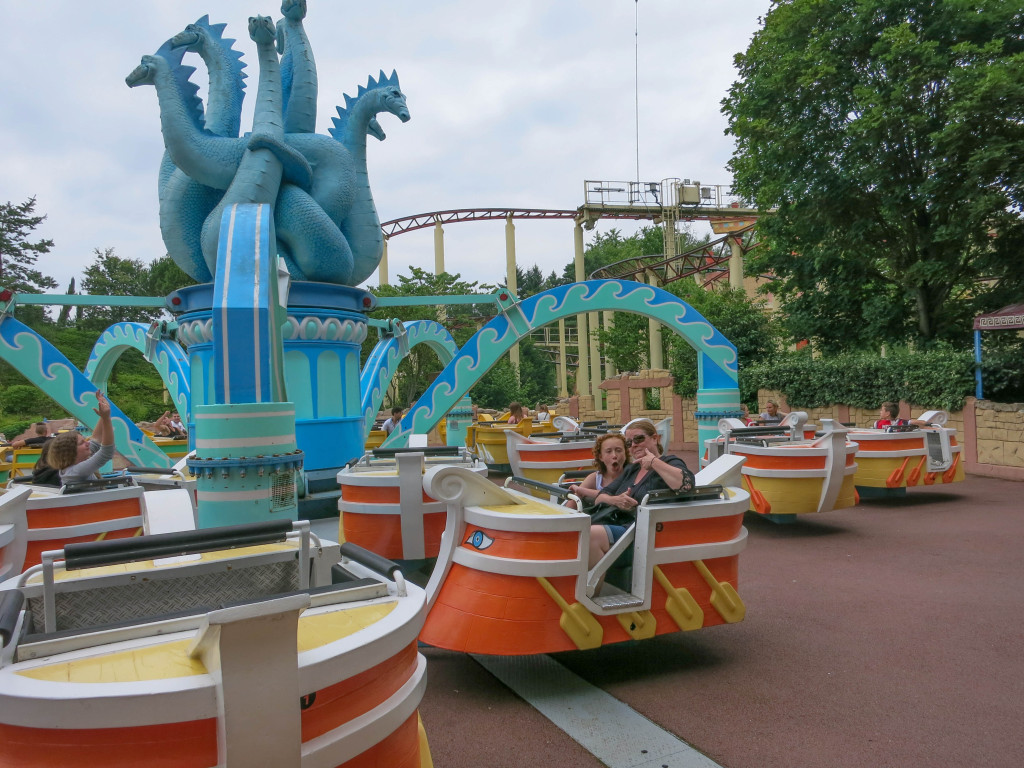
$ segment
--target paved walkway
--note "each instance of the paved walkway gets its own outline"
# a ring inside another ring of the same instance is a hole
[[[584,680],[610,694],[727,768],[831,768],[969,766],[1019,768],[1024,758],[1024,484],[970,476],[963,484],[913,489],[902,500],[868,500],[856,508],[800,518],[795,525],[777,526],[748,512],[749,547],[740,557],[740,593],[749,609],[743,623],[551,657]],[[597,767],[603,764],[466,655],[426,648],[429,683],[421,710],[437,768],[545,766]]]

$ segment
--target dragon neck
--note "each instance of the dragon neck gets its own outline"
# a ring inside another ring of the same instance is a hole
[[[315,127],[318,90],[318,81],[315,62],[310,44],[301,20],[294,20],[286,17],[284,21],[285,49],[281,62],[285,127],[286,133],[315,132]]]
[[[202,134],[189,117],[187,109],[172,72],[166,67],[161,67],[152,81],[157,92],[160,113],[161,127],[165,144],[168,149],[183,142],[195,145],[203,140]]]
[[[374,91],[370,91],[360,99],[353,104],[349,111],[349,118],[346,124],[342,142],[349,150],[356,159],[359,166],[365,169],[366,163],[367,129],[370,121],[380,112],[379,99]]]
[[[280,63],[274,41],[257,43],[257,48],[260,70],[252,132],[267,133],[283,140],[284,134]]]
[[[205,120],[206,128],[217,135],[235,137],[239,135],[241,114],[244,92],[241,72],[231,49],[226,49],[208,34],[197,50],[207,67],[209,78],[209,92]]]

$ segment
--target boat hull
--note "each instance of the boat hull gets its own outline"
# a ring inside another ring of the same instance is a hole
[[[858,468],[855,477],[855,484],[861,493],[884,492],[897,492],[914,487],[962,482],[965,477],[961,449],[956,438],[955,430],[942,427],[936,427],[903,432],[887,432],[880,430],[856,430],[850,433],[860,446],[857,457]]]
[[[716,457],[726,452],[745,459],[741,469],[744,487],[750,494],[752,511],[778,522],[793,522],[796,515],[818,513],[853,507],[858,501],[854,480],[859,461],[858,444],[847,439],[845,430],[833,431],[813,440],[765,442],[730,440],[726,446],[727,436],[708,442],[708,456]]]
[[[728,488],[726,498],[661,507],[641,505],[627,544],[632,563],[623,568],[618,560],[606,573],[609,586],[593,588],[594,572],[588,570],[590,517],[509,489],[480,489],[487,503],[459,505],[448,485],[450,503],[459,508],[449,511],[457,521],[451,541],[453,549],[447,572],[433,575],[427,593],[437,583],[421,638],[427,644],[462,652],[503,655],[524,655],[584,649],[742,620],[744,608],[736,593],[739,555],[747,540],[742,521],[749,502],[745,491]]]
[[[129,768],[158,753],[160,765],[196,767],[230,765],[354,766],[379,765],[419,768],[431,764],[417,709],[426,687],[426,662],[416,647],[425,612],[425,593],[412,585],[398,590],[377,579],[365,580],[316,590],[260,595],[227,609],[179,613],[83,630],[42,631],[24,611],[18,625],[21,642],[0,656],[0,764],[34,767],[65,765]],[[196,590],[175,588],[198,579],[211,590],[242,570],[252,571],[248,583],[261,584],[260,571],[279,579],[282,567],[301,580],[302,552],[312,557],[309,570],[322,581],[331,564],[320,562],[334,544],[315,548],[290,539],[285,543],[238,548],[175,559],[56,572],[55,584],[65,598],[57,617],[82,627],[97,619],[89,609],[99,601],[117,611],[152,579],[163,579],[171,592],[187,600]],[[22,588],[30,602],[46,599],[40,573],[29,573]],[[115,591],[124,598],[116,607],[105,596]],[[369,574],[346,562],[357,577]]]
[[[339,514],[339,540],[351,542],[391,560],[419,560],[437,557],[446,519],[446,503],[430,497],[425,491],[422,482],[424,467],[433,461],[418,452],[396,456],[394,460],[376,460],[369,463],[361,463],[342,469],[337,476],[341,494],[338,502]],[[486,476],[488,469],[481,463],[464,458],[463,463],[474,472]]]

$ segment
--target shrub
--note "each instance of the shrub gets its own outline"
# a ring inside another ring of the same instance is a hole
[[[839,403],[862,408],[877,408],[881,402],[903,400],[923,406],[953,411],[963,409],[964,398],[974,393],[974,363],[972,353],[938,349],[915,353],[899,352],[886,357],[867,354],[844,354],[826,358],[816,358],[806,351],[788,353],[775,360],[750,366],[741,373],[741,384],[784,392],[789,406],[802,408],[821,407]]]

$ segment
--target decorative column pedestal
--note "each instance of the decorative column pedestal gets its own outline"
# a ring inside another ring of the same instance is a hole
[[[304,454],[305,486],[299,494],[337,490],[336,473],[346,463],[364,452],[363,422],[360,404],[360,350],[367,333],[366,313],[374,308],[376,301],[372,294],[361,289],[320,283],[293,282],[290,287],[287,306],[287,318],[282,328],[286,396],[294,409],[296,444]],[[173,297],[181,300],[174,307],[183,312],[178,319],[178,339],[187,349],[190,361],[192,410],[195,415],[214,402],[212,323],[213,285],[204,284],[178,290]],[[336,497],[324,502],[325,510],[303,509],[299,517],[318,517],[337,513]]]
[[[194,406],[196,456],[188,460],[189,469],[197,477],[198,527],[203,528],[279,519],[298,520],[297,487],[303,465],[303,452],[297,449],[294,437],[294,409],[290,403],[244,403]],[[259,445],[260,455],[254,455],[254,445]]]

